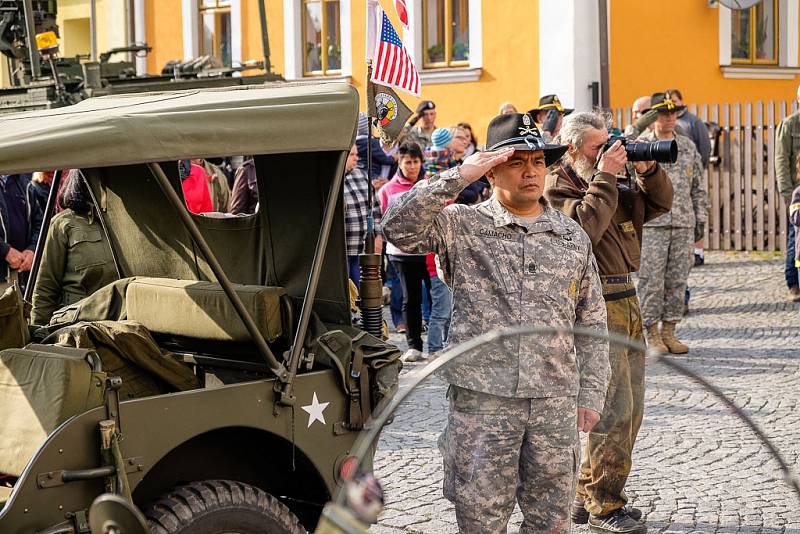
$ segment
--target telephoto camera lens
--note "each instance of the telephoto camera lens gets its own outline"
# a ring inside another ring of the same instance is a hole
[[[655,161],[661,163],[676,163],[678,148],[675,140],[662,140],[648,143],[626,143],[626,150],[628,161]]]
[[[616,141],[620,141],[625,148],[628,161],[655,161],[661,163],[676,163],[678,150],[676,140],[665,140],[650,142],[632,142],[621,136],[610,136],[606,144],[605,150],[608,150]]]

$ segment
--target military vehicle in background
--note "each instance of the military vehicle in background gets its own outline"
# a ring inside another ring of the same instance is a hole
[[[0,175],[64,168],[81,170],[100,228],[76,238],[109,248],[119,278],[78,302],[56,310],[47,326],[28,328],[17,285],[0,294],[0,505],[0,533],[89,534],[89,526],[127,519],[125,512],[97,497],[111,492],[144,512],[151,534],[201,534],[211,532],[295,534],[314,529],[323,508],[346,479],[355,460],[351,453],[359,432],[382,410],[396,392],[401,363],[399,349],[353,326],[344,230],[343,169],[354,138],[359,99],[356,90],[343,82],[295,86],[281,83],[216,90],[208,89],[91,98],[65,108],[5,115],[0,120]],[[230,154],[252,154],[260,202],[254,214],[191,213],[186,209],[178,161]],[[36,273],[51,234],[38,246],[32,270],[33,293],[41,282]],[[43,224],[52,213],[62,171],[55,174]],[[91,277],[92,263],[77,268]],[[3,344],[16,331],[23,336]]]
[[[271,72],[265,15],[262,7],[260,14],[265,59],[257,61],[248,61],[238,67],[226,67],[214,56],[203,56],[185,61],[174,60],[167,63],[158,75],[137,76],[134,62],[129,57],[121,61],[110,61],[119,58],[118,54],[146,54],[152,49],[146,44],[134,44],[109,50],[100,54],[97,61],[91,61],[89,56],[61,57],[57,54],[59,30],[56,22],[57,0],[0,0],[0,50],[7,60],[12,87],[0,88],[0,114],[30,110],[60,107],[73,104],[89,97],[116,94],[211,87],[250,85],[283,80],[281,76]],[[266,73],[248,75],[247,71],[266,71]]]

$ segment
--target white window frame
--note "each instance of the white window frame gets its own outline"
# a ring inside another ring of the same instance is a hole
[[[284,13],[285,59],[285,69],[284,77],[288,80],[313,79],[336,81],[343,80],[349,81],[352,76],[352,31],[351,0],[340,0],[341,58],[340,74],[304,76],[303,58],[302,11],[301,0],[283,0]]]
[[[403,37],[404,43],[420,72],[420,79],[423,84],[470,82],[477,81],[481,76],[483,60],[482,35],[482,0],[469,0],[469,65],[461,67],[449,67],[424,69],[423,46],[422,9],[422,0],[409,0],[407,4],[409,20],[409,29],[403,29]]]
[[[794,79],[800,72],[798,60],[798,26],[800,22],[800,0],[778,0],[778,65],[756,65],[736,64],[732,63],[731,37],[732,25],[732,10],[722,5],[718,5],[719,14],[719,59],[720,67],[725,78],[748,79]]]
[[[183,38],[183,45],[184,61],[200,56],[199,0],[182,0]],[[231,61],[233,66],[240,66],[242,62],[242,0],[231,0],[230,4],[231,12]],[[234,73],[235,76],[241,73]]]

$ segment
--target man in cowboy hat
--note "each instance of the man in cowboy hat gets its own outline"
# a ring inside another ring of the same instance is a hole
[[[545,140],[549,142],[557,136],[561,128],[563,122],[563,118],[573,112],[573,109],[563,107],[557,95],[551,94],[540,97],[538,107],[531,109],[528,113],[534,117],[536,123],[541,126],[541,130]]]
[[[672,204],[672,185],[665,172],[654,162],[634,162],[631,181],[617,175],[624,174],[627,158],[624,147],[618,141],[607,150],[609,117],[600,112],[577,112],[566,119],[559,137],[569,148],[562,160],[550,168],[551,174],[547,177],[545,195],[552,205],[577,221],[590,237],[600,272],[609,330],[633,340],[644,341],[641,314],[632,275],[639,267],[641,248],[640,238],[643,224],[669,211]],[[576,493],[571,514],[573,522],[579,524],[589,523],[593,531],[630,534],[647,532],[647,527],[638,520],[643,516],[639,509],[628,506],[624,488],[632,466],[632,451],[643,416],[645,379],[645,356],[643,351],[612,343],[609,352],[612,374],[602,417],[586,438]]]
[[[382,222],[385,237],[407,253],[437,252],[445,283],[454,290],[450,342],[453,346],[496,328],[516,326],[585,327],[599,334],[606,333],[606,314],[591,243],[578,224],[550,206],[542,197],[546,168],[562,156],[567,147],[545,143],[530,114],[501,114],[489,122],[486,151],[470,155],[462,164],[418,184],[387,211]],[[472,351],[441,371],[442,378],[450,384],[448,424],[439,441],[444,463],[444,495],[454,503],[460,532],[504,532],[516,500],[524,514],[522,532],[568,532],[570,503],[574,491],[578,453],[578,431],[588,432],[600,418],[609,377],[608,343],[597,338],[568,334],[514,335]],[[449,204],[465,187],[486,175],[495,188],[491,199],[476,205]]]
[[[650,108],[658,111],[658,117],[652,130],[644,134],[643,139],[648,141],[665,140],[675,140],[678,146],[678,157],[676,163],[665,163],[661,165],[669,176],[674,190],[672,208],[669,212],[645,223],[642,236],[642,254],[638,290],[648,346],[660,351],[681,354],[689,352],[689,347],[678,340],[675,335],[676,324],[683,318],[685,288],[693,259],[691,252],[692,244],[703,237],[707,213],[707,194],[701,157],[693,140],[676,132],[677,115],[686,107],[674,102],[666,92],[652,94]]]

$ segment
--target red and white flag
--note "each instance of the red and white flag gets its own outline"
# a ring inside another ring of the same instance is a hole
[[[381,16],[375,46],[373,70],[371,80],[376,83],[397,88],[406,91],[415,96],[420,96],[420,81],[419,74],[409,54],[385,13],[379,8]]]
[[[394,1],[397,14],[399,19],[405,28],[408,30],[409,24],[408,12],[406,4],[406,0],[396,0]]]

